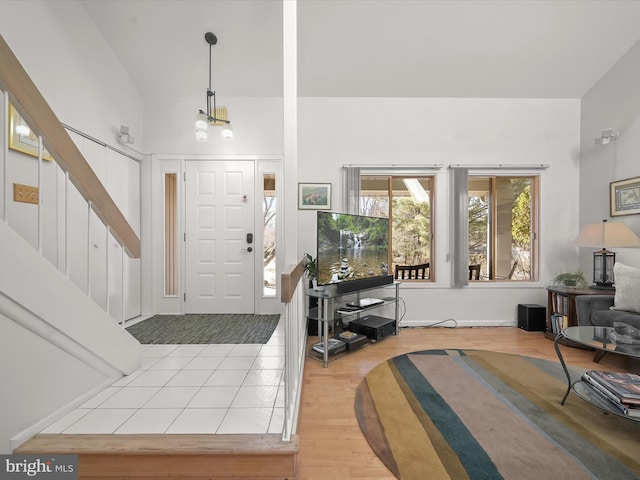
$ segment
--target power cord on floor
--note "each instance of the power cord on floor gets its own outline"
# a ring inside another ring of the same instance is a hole
[[[443,326],[446,328],[456,328],[457,326],[457,322],[454,318],[450,318],[427,325],[410,326],[406,326],[400,325],[400,328],[431,328],[439,326]],[[453,325],[449,326],[442,325],[448,322],[453,322]]]
[[[398,300],[402,311],[399,317],[398,324],[399,328],[429,328],[442,325],[447,322],[453,322],[453,326],[449,326],[446,328],[457,328],[457,321],[452,318],[443,320],[429,325],[411,326],[403,326],[401,323],[403,319],[406,314],[406,303],[403,297],[398,296]]]

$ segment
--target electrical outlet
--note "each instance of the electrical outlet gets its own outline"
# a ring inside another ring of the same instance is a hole
[[[38,187],[21,184],[14,183],[13,185],[14,201],[35,204],[39,204],[39,191]]]

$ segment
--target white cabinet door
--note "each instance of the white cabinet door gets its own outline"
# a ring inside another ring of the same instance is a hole
[[[107,310],[107,228],[92,209],[89,216],[90,228],[90,237],[89,258],[90,266],[89,270],[90,276],[90,296],[102,309]]]
[[[111,233],[109,233],[107,242],[108,268],[108,312],[111,317],[118,322],[122,322],[124,320],[123,278],[123,255],[126,255],[122,247],[120,246]]]

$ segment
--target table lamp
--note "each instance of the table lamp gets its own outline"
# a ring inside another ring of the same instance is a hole
[[[598,288],[613,289],[614,281],[613,269],[616,254],[606,248],[631,247],[636,247],[640,246],[640,238],[622,222],[608,222],[604,219],[601,223],[589,224],[585,226],[573,242],[574,245],[580,247],[602,247],[601,250],[593,251],[593,280],[594,284],[593,288]]]

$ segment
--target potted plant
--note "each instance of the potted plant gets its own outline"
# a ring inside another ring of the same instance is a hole
[[[554,277],[553,284],[555,285],[567,287],[587,287],[588,283],[585,277],[583,272],[578,271],[576,272],[565,272],[558,274]]]
[[[317,264],[316,260],[310,254],[306,253],[305,255],[306,261],[304,264],[304,272],[305,276],[309,279],[310,286],[315,289],[317,289]]]

